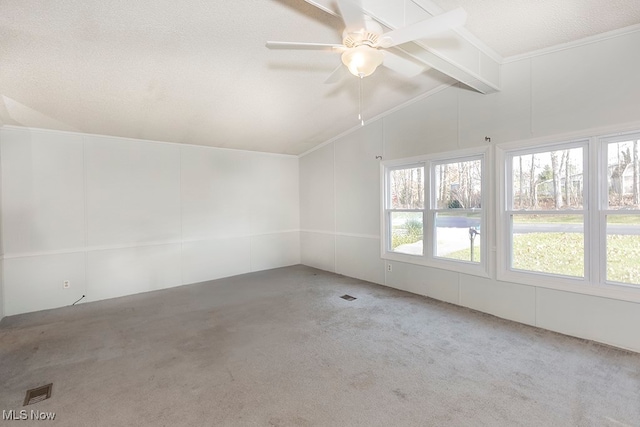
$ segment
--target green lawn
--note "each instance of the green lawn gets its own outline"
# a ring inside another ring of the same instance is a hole
[[[517,269],[579,277],[583,277],[584,264],[582,255],[584,242],[583,235],[578,233],[528,233],[514,236],[514,248],[513,267]],[[640,235],[607,235],[607,281],[618,282],[632,284],[640,284]],[[463,260],[470,260],[470,249],[465,249],[447,255],[447,258]],[[476,259],[480,259],[480,251],[478,248],[475,252]]]
[[[608,261],[607,268],[607,280],[633,284],[640,284],[640,235],[607,235],[607,257]]]
[[[513,216],[515,223],[582,223],[584,218],[580,215],[537,215],[533,214],[529,215],[522,215],[518,214]]]
[[[553,233],[537,233],[515,234],[513,241],[513,268],[522,270],[578,277],[584,277],[584,234],[578,233],[551,232]],[[607,281],[633,284],[640,284],[640,235],[607,235]],[[581,223],[584,218],[580,215],[514,215],[514,222],[519,223]],[[422,229],[401,229],[395,226],[392,241],[392,249],[403,244],[412,243],[422,240]],[[608,224],[640,224],[640,215],[609,215]],[[466,248],[446,255],[445,258],[466,261],[470,261],[470,249]],[[481,259],[480,247],[474,249],[474,261],[478,263]],[[407,219],[412,217],[408,214]]]
[[[513,263],[513,268],[524,270],[582,277],[583,273],[583,261],[581,256],[576,256],[576,247],[582,252],[583,242],[583,235],[576,233],[529,233],[514,236]],[[470,260],[470,248],[447,254],[447,258],[466,260]],[[476,249],[474,256],[477,260],[481,259],[479,249]]]
[[[584,236],[580,233],[528,233],[515,235],[513,241],[513,268],[517,269],[564,275],[582,277],[584,276]]]
[[[523,215],[517,214],[513,217],[515,223],[582,223],[584,218],[580,215],[537,215],[533,214],[529,215]],[[636,224],[640,225],[640,215],[609,215],[607,219],[609,224]]]
[[[471,258],[470,248],[462,250],[456,251],[443,256],[443,258],[450,259],[465,261],[469,262]],[[480,246],[474,246],[474,262],[479,263],[481,260],[481,251]]]
[[[392,249],[396,249],[399,245],[410,244],[415,243],[423,239],[422,234],[398,234],[394,233],[392,236]]]
[[[625,224],[633,224],[640,225],[640,215],[608,215],[607,219],[608,223]]]

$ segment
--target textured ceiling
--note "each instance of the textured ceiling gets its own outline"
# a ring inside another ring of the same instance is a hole
[[[333,86],[322,83],[340,62],[339,54],[315,51],[268,50],[263,43],[268,40],[341,43],[342,21],[300,0],[248,0],[227,2],[158,0],[114,1],[85,0],[0,0],[0,122],[4,124],[67,130],[126,137],[273,152],[297,154],[358,125],[358,80],[350,76]],[[469,13],[467,29],[499,54],[508,56],[558,44],[640,22],[639,0],[528,0],[438,0],[433,2],[447,11],[461,4]],[[451,80],[434,69],[408,80],[384,68],[364,80],[363,113],[367,120]],[[390,7],[403,8],[403,0],[393,0]]]
[[[461,5],[469,14],[465,28],[503,57],[521,54],[577,40],[640,23],[640,0],[435,0],[443,10],[450,10]]]

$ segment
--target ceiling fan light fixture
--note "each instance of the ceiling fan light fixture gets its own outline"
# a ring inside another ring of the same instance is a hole
[[[383,53],[377,49],[366,45],[363,45],[347,49],[342,55],[342,61],[348,68],[351,74],[361,78],[371,75],[383,61],[384,57]]]

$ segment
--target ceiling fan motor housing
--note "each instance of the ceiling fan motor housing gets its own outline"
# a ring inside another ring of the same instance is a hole
[[[369,17],[365,15],[365,27],[355,31],[346,30],[343,34],[343,44],[347,49],[342,55],[342,60],[352,74],[361,78],[368,76],[374,72],[377,67],[383,62],[384,56],[378,49],[380,35],[382,34],[382,27],[376,22]]]
[[[352,48],[364,45],[371,47],[378,47],[379,38],[383,33],[382,28],[379,23],[378,23],[369,17],[365,15],[365,27],[354,31],[345,30],[343,34],[343,44],[348,48]]]
[[[378,43],[379,35],[371,32],[357,32],[355,33],[346,34],[343,40],[343,44],[348,48],[359,47],[357,46],[365,45],[371,47],[376,47]]]

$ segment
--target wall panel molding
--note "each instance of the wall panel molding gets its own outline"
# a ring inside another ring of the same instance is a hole
[[[12,230],[12,240],[3,240],[2,273],[6,297],[2,302],[5,316],[72,304],[77,294],[86,295],[85,302],[216,279],[227,276],[300,263],[300,238],[298,176],[298,156],[225,149],[19,127],[0,127],[0,156],[7,167],[2,170],[2,217],[7,219],[6,212],[14,212],[3,225],[3,238],[7,229]],[[63,290],[63,280],[71,280],[71,288]],[[51,263],[61,259],[60,269]],[[34,274],[41,270],[52,274]]]

